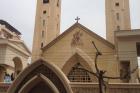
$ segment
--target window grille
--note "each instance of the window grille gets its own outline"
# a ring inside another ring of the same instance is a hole
[[[74,65],[74,66],[71,70],[68,75],[68,80],[69,78],[70,82],[91,82],[91,79],[88,73],[87,72],[80,69],[72,69],[78,66],[76,65],[78,64]],[[82,68],[84,67],[80,64],[79,63],[78,68]]]

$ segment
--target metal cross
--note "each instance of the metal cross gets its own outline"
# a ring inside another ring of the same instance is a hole
[[[77,23],[78,23],[80,19],[77,15],[77,18],[75,19]]]

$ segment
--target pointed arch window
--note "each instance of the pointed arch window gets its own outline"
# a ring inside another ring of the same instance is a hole
[[[78,63],[75,65],[74,66],[71,70],[68,75],[68,80],[69,78],[70,82],[92,82],[90,77],[88,73],[87,72],[80,69],[72,69],[75,67],[85,68],[79,63]]]

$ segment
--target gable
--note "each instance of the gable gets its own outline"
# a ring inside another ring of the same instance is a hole
[[[114,49],[114,45],[103,38],[95,33],[84,26],[78,23],[75,23],[74,25],[69,28],[60,35],[55,39],[43,48],[43,50],[47,50],[49,48],[62,39],[62,38],[67,37],[68,34],[73,32],[75,29],[80,28],[76,31],[80,30],[78,31],[84,31],[84,32],[92,37],[96,38],[98,40],[107,46],[113,49]]]
[[[96,50],[93,45],[92,42],[93,40],[100,51],[105,53],[108,52],[114,53],[114,45],[113,45],[101,37],[94,33],[78,23],[76,23],[66,31],[63,33],[58,37],[50,43],[45,47],[43,49],[43,54],[42,54],[44,58],[48,60],[50,62],[52,62],[57,65],[61,68],[62,68],[66,61],[67,60],[71,57],[76,50],[74,49],[78,48],[88,55],[90,58],[94,58],[94,57]]]

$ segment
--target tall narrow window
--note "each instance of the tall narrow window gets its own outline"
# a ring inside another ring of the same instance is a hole
[[[130,62],[128,61],[124,61],[120,62],[120,68],[121,66],[120,71],[120,77],[123,77],[122,81],[124,82],[122,83],[129,83],[130,77],[131,79],[130,70]]]
[[[44,4],[49,3],[49,0],[43,0],[43,2]]]
[[[41,46],[42,49],[44,45],[42,41]]]
[[[78,67],[83,68],[83,66],[79,63],[78,63],[75,65],[74,66],[71,70],[68,75],[68,79],[72,82],[92,82],[90,77],[88,73],[87,72],[80,69],[72,69],[74,68],[78,66]]]
[[[137,52],[137,56],[140,57],[140,42],[136,43]]]
[[[43,21],[43,26],[45,26],[45,22],[46,23],[44,19]]]
[[[42,32],[42,38],[44,38],[44,36],[45,32],[43,30]]]
[[[120,17],[119,13],[116,13],[116,17],[118,21],[120,18]]]
[[[59,0],[57,2],[57,7],[59,7]]]

